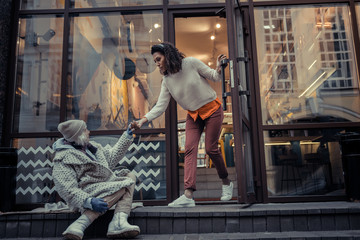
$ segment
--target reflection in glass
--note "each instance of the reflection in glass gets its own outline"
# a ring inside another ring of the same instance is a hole
[[[59,122],[60,92],[62,61],[63,23],[63,18],[46,15],[39,17],[33,17],[21,18],[19,21],[19,29],[17,42],[16,83],[16,91],[14,113],[14,132],[33,132],[56,131],[56,127]]]
[[[28,10],[47,9],[53,9],[64,8],[64,4],[65,4],[64,0],[21,0],[21,4],[20,9],[24,10]]]
[[[150,52],[151,46],[162,41],[163,31],[162,14],[158,11],[150,11],[141,13],[128,15],[119,13],[81,15],[71,18],[70,41],[70,60],[67,89],[67,119],[75,118],[86,120],[89,130],[102,129],[123,129],[127,127],[128,123],[144,116],[155,104],[160,91],[161,76],[155,65]],[[147,127],[156,128],[163,128],[165,124],[163,116],[149,123]]]
[[[360,8],[360,3],[356,3],[355,7],[356,15],[358,29],[360,30]],[[359,35],[360,33],[360,32],[359,30]]]
[[[52,170],[53,164],[52,160],[54,153],[51,146],[58,139],[50,138],[34,138],[30,139],[13,139],[13,146],[18,149],[17,179],[16,196],[16,203],[19,204],[51,203],[56,202],[56,192],[53,181],[52,174]],[[134,200],[143,200],[166,199],[166,155],[165,136],[162,134],[155,134],[151,135],[137,135],[125,156],[119,163],[116,168],[126,168],[132,171],[137,177],[137,181],[134,194]],[[94,141],[104,146],[112,146],[116,143],[120,136],[92,136],[89,141]]]
[[[75,0],[71,0],[71,7],[80,8],[87,8],[108,7],[115,7],[132,6],[136,6],[155,5],[160,5],[164,2],[161,0],[95,0],[91,1]]]
[[[315,122],[326,121],[349,121],[356,122],[360,121],[358,76],[354,52],[354,47],[348,6],[331,5],[330,6],[284,7],[258,8],[255,12],[257,48],[258,52],[260,88],[263,120],[263,124],[276,124],[293,123],[311,119]]]
[[[193,4],[210,3],[223,3],[226,1],[224,0],[169,0],[169,4],[171,5],[184,4]]]
[[[342,159],[341,144],[341,137],[346,131],[342,129],[309,129],[307,130],[273,130],[264,132],[265,156],[268,191],[269,196],[313,195],[344,195],[344,180],[342,166]]]

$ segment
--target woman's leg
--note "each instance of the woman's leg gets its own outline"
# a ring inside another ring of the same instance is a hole
[[[186,135],[185,144],[184,167],[184,190],[188,189],[192,191],[196,190],[196,177],[197,161],[198,145],[202,132],[204,128],[204,123],[199,116],[196,122],[187,114],[186,122],[185,135]]]
[[[224,161],[223,157],[220,150],[218,146],[218,141],[220,136],[222,123],[224,116],[223,111],[221,107],[219,107],[219,109],[212,114],[209,118],[205,119],[205,149],[210,158],[213,162],[217,170],[218,176],[222,179],[227,179],[228,175],[228,174]]]

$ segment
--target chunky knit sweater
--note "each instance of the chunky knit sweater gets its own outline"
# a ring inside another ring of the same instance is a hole
[[[64,144],[64,138],[60,139],[53,144],[53,148],[56,152],[55,156],[53,160],[54,164],[52,173],[56,190],[60,196],[66,201],[71,209],[83,211],[83,202],[90,197],[95,197],[102,198],[118,191],[122,188],[128,187],[135,182],[125,175],[131,171],[125,169],[118,171],[114,171],[115,167],[124,156],[127,150],[133,141],[133,137],[129,138],[126,132],[119,138],[117,143],[112,147],[108,146],[104,147],[94,141],[90,143],[98,149],[94,156],[89,152],[83,152],[69,145]]]
[[[194,111],[206,104],[216,99],[217,95],[208,82],[207,79],[214,81],[214,82],[221,81],[221,75],[216,70],[212,69],[198,59],[191,57],[183,58],[182,65],[182,70],[177,73],[168,75],[163,77],[160,93],[156,104],[145,116],[149,122],[150,121],[160,116],[166,109],[172,96],[181,107],[186,110]]]

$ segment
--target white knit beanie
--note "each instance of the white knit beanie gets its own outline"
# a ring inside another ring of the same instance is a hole
[[[86,128],[86,123],[82,120],[70,120],[63,122],[58,125],[58,129],[67,141],[74,142],[82,133]]]

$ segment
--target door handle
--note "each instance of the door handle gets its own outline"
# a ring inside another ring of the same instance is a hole
[[[229,62],[229,59],[223,59],[225,60],[221,60],[221,67],[222,83],[222,90],[223,106],[223,110],[225,111],[227,110],[227,106],[226,101],[227,97],[230,96],[230,92],[226,92],[226,88],[225,75],[225,69],[227,66]],[[231,60],[230,64],[232,62]]]

